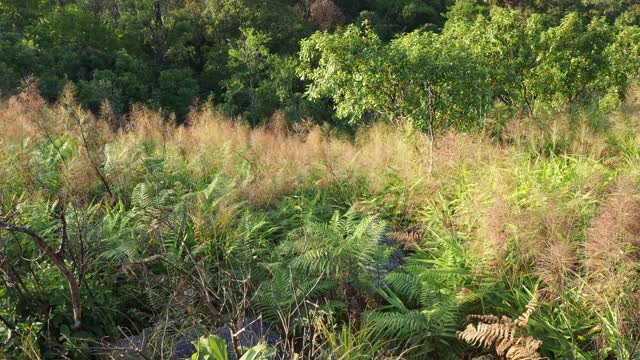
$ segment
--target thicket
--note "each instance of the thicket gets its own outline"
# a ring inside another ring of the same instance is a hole
[[[639,257],[640,235],[640,107],[634,85],[640,68],[640,8],[631,1],[386,1],[112,0],[44,1],[0,0],[0,293],[0,356],[19,359],[168,358],[184,347],[185,339],[195,340],[194,358],[268,357],[312,359],[497,358],[640,359]],[[271,328],[265,343],[248,350],[243,334],[256,323]],[[126,343],[138,335],[144,343]]]
[[[555,358],[636,358],[638,338],[638,184],[640,151],[638,106],[633,97],[621,108],[606,116],[585,112],[538,117],[536,124],[526,117],[512,118],[504,124],[488,120],[485,132],[465,134],[450,131],[432,144],[428,133],[380,124],[361,128],[353,141],[314,125],[289,130],[282,114],[257,129],[225,117],[209,107],[191,113],[191,127],[168,124],[159,112],[135,107],[128,129],[111,130],[107,119],[97,118],[77,104],[70,88],[56,105],[48,105],[32,87],[0,105],[1,194],[0,299],[0,350],[9,358],[82,358],[116,356],[121,337],[145,333],[149,340],[138,356],[166,358],[183,334],[200,331],[212,333],[225,324],[239,334],[247,320],[259,316],[282,336],[276,346],[281,355],[297,353],[302,358],[385,358],[490,356],[490,342],[475,349],[457,338],[469,314],[505,315],[515,320],[536,293],[539,307],[523,325],[540,355]],[[407,257],[389,267],[399,250]]]

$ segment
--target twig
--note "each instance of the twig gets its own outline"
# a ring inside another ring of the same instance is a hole
[[[87,140],[85,135],[84,130],[82,123],[82,119],[76,114],[75,110],[69,108],[69,114],[78,124],[79,129],[81,137],[88,159],[96,174],[102,183],[110,198],[113,199],[113,194],[111,190],[110,186],[106,178],[102,172],[99,168],[98,165],[91,155],[91,151]]]
[[[60,257],[38,234],[29,228],[8,223],[3,220],[0,220],[0,229],[22,233],[29,236],[36,244],[47,256],[52,263],[58,268],[67,281],[69,285],[73,310],[74,319],[74,323],[72,327],[75,330],[81,327],[81,315],[80,292],[76,279],[71,271]]]
[[[56,251],[56,256],[61,256],[65,249],[65,247],[68,242],[67,224],[65,216],[64,208],[63,204],[59,212],[59,219],[61,227],[61,242],[59,247]]]
[[[15,326],[1,315],[0,316],[0,321],[5,324],[6,327],[13,331],[14,329],[15,331]]]
[[[133,277],[135,276],[135,274],[132,269],[133,267],[147,264],[152,263],[160,259],[164,259],[164,255],[162,254],[158,254],[133,262],[128,263],[122,266],[123,271]]]

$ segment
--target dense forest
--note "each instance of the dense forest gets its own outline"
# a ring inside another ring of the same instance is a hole
[[[607,109],[615,108],[637,68],[637,29],[640,7],[632,1],[571,0],[567,1],[515,1],[496,4],[468,1],[405,0],[313,1],[187,0],[3,0],[0,4],[0,70],[0,91],[6,96],[16,93],[23,79],[34,75],[43,98],[54,102],[68,83],[73,83],[76,99],[95,114],[106,110],[121,121],[137,104],[161,110],[165,117],[173,115],[179,124],[187,119],[190,107],[212,102],[229,117],[240,117],[255,126],[279,109],[292,122],[306,118],[350,127],[379,118],[387,120],[409,119],[426,129],[430,121],[445,126],[475,126],[497,102],[532,114],[540,108],[546,111],[581,105]]]
[[[264,359],[640,359],[640,2],[633,0],[0,0],[0,357],[11,359],[191,359],[195,360]]]

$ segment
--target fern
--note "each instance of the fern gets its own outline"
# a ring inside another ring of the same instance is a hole
[[[256,306],[266,320],[272,321],[283,315],[296,317],[300,320],[309,318],[308,309],[302,309],[299,304],[313,304],[314,310],[324,309],[329,313],[345,309],[352,300],[353,291],[372,291],[370,278],[372,275],[370,270],[384,255],[384,249],[380,241],[386,225],[372,217],[359,218],[352,209],[343,214],[336,211],[328,222],[320,222],[310,217],[305,218],[301,227],[290,232],[275,252],[275,259],[269,264],[265,265],[271,273],[270,279],[262,283],[255,300]]]
[[[507,316],[498,317],[491,315],[472,315],[466,318],[469,321],[477,321],[477,325],[472,323],[467,326],[465,330],[457,333],[458,338],[472,345],[488,349],[494,346],[497,355],[509,360],[534,360],[543,359],[537,351],[543,342],[528,335],[524,332],[530,317],[537,305],[537,299],[535,293],[533,299],[527,304],[525,312],[515,320]]]
[[[262,283],[254,301],[257,309],[262,315],[265,321],[271,322],[279,320],[281,316],[288,317],[306,318],[309,314],[304,313],[306,308],[299,306],[306,302],[315,300],[330,295],[336,287],[336,283],[330,280],[324,279],[315,279],[300,273],[296,273],[290,268],[280,263],[269,264],[272,276],[270,280]],[[319,306],[327,305],[334,308],[341,307],[344,305],[325,301],[321,304],[315,304]]]
[[[413,304],[418,304],[423,294],[422,283],[415,275],[407,272],[396,271],[389,274],[384,280],[386,284],[400,294],[402,294],[406,302]]]
[[[416,337],[423,337],[425,328],[428,328],[428,323],[426,317],[418,310],[413,310],[402,313],[398,312],[383,312],[379,313],[374,317],[368,318],[376,329],[382,330],[382,333],[385,337],[393,339],[410,339]]]
[[[421,243],[425,233],[423,229],[413,230],[392,232],[387,234],[389,238],[397,242],[404,244],[404,248],[412,248],[417,245]]]
[[[471,286],[482,283],[471,270],[469,254],[462,244],[463,239],[450,235],[440,236],[434,233],[432,238],[431,248],[427,250],[419,249],[407,258],[404,266],[386,276],[382,289],[377,290],[389,305],[373,312],[367,313],[366,317],[377,331],[386,337],[395,338],[398,342],[407,343],[414,348],[413,355],[420,357],[430,356],[433,352],[453,354],[458,350],[455,339],[456,331],[469,302],[479,297],[488,290],[483,286]]]
[[[309,219],[302,227],[290,233],[286,242],[280,248],[280,253],[285,257],[292,257],[291,266],[299,270],[316,275],[324,273],[331,278],[345,282],[357,282],[359,274],[368,274],[368,269],[378,262],[383,255],[383,250],[380,244],[380,239],[384,231],[385,224],[378,221],[373,217],[367,217],[358,221],[355,211],[351,210],[343,215],[336,211],[328,223],[320,223]]]
[[[35,184],[51,193],[55,193],[60,190],[61,175],[60,171],[62,165],[72,157],[76,149],[72,141],[61,135],[54,138],[49,138],[48,142],[39,144],[37,148],[31,154],[30,166],[33,170]]]

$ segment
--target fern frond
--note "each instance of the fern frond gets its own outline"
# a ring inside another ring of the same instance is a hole
[[[379,331],[386,336],[390,338],[407,338],[421,334],[426,335],[426,331],[429,329],[427,320],[423,314],[419,311],[414,310],[405,313],[389,312],[384,313],[380,312],[372,313],[367,316],[367,320],[369,321],[373,328]]]
[[[521,316],[517,318],[515,322],[516,326],[523,328],[527,326],[529,319],[531,315],[535,310],[537,306],[537,294],[534,294],[534,295],[530,301],[526,306],[526,310]]]
[[[467,321],[477,321],[477,324],[468,324],[465,330],[457,333],[457,337],[471,345],[488,349],[495,345],[495,351],[498,356],[502,356],[509,360],[534,360],[543,359],[536,350],[542,345],[541,341],[525,334],[523,329],[525,328],[531,315],[537,306],[537,293],[533,297],[527,305],[524,313],[514,321],[513,319],[507,316],[498,317],[493,315],[471,315],[467,316]]]
[[[143,183],[139,183],[133,190],[131,197],[132,204],[136,207],[140,209],[146,209],[152,207],[153,203],[153,195],[147,184]]]
[[[471,314],[473,315],[468,315],[465,319],[466,322],[470,322],[475,320],[481,322],[489,324],[499,323],[501,320],[500,318],[494,315],[481,315]]]
[[[404,248],[410,248],[420,243],[424,236],[424,230],[408,230],[406,231],[401,231],[391,232],[387,234],[387,237],[392,240],[404,244]]]
[[[308,272],[316,274],[328,270],[333,274],[332,268],[336,265],[331,263],[331,256],[323,249],[314,249],[305,252],[296,258],[291,262],[291,266],[302,271]]]
[[[416,277],[411,274],[400,272],[393,272],[385,277],[384,281],[395,293],[411,302],[418,302],[422,293],[422,287],[421,283]]]
[[[472,324],[467,325],[464,331],[458,333],[458,337],[471,345],[486,348],[490,348],[494,343],[498,344],[502,342],[508,342],[514,339],[515,335],[515,328],[508,324],[500,323],[488,324],[484,323],[480,323],[476,325]]]
[[[541,341],[529,336],[525,336],[520,339],[517,343],[512,345],[507,348],[506,352],[498,353],[500,355],[504,355],[507,359],[516,360],[536,360],[543,359],[537,351],[541,344]]]

